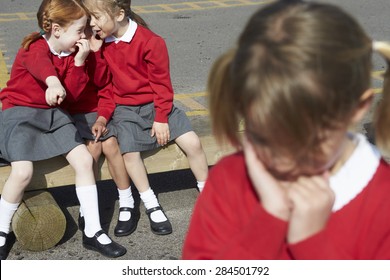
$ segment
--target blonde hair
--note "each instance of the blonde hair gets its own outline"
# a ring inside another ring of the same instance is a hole
[[[31,43],[39,39],[43,33],[51,33],[52,24],[55,23],[59,24],[61,27],[66,28],[74,21],[79,19],[87,14],[86,10],[80,0],[43,0],[41,4],[37,13],[38,26],[39,26],[42,32],[36,32],[32,33],[24,38],[22,44],[21,44],[24,49],[28,50]]]
[[[126,17],[128,17],[134,21],[138,24],[147,28],[149,27],[142,17],[135,13],[131,8],[131,0],[84,0],[84,2],[87,8],[88,8],[92,11],[94,7],[98,7],[101,9],[100,10],[104,11],[112,18],[116,15],[122,10],[124,11]]]
[[[347,126],[360,101],[361,96],[370,86],[372,44],[371,40],[357,22],[343,10],[334,5],[299,1],[279,1],[268,5],[255,13],[248,22],[238,41],[237,47],[222,55],[214,64],[211,70],[208,81],[209,103],[214,133],[219,141],[227,140],[236,146],[240,146],[239,126],[243,119],[246,134],[252,141],[266,146],[280,154],[296,158],[304,158],[319,152],[319,146],[324,136],[324,131]]]

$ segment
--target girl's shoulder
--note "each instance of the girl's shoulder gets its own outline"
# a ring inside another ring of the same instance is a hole
[[[146,39],[157,38],[161,38],[162,40],[162,37],[150,29],[140,25],[137,26],[136,35],[137,35],[136,38],[141,36]]]

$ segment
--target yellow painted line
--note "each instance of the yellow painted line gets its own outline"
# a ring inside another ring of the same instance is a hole
[[[178,100],[179,102],[188,108],[192,111],[193,110],[198,110],[196,111],[203,110],[207,110],[207,108],[203,105],[193,99],[194,98],[189,97],[187,98],[185,98]]]
[[[5,59],[1,50],[0,48],[0,89],[5,87],[7,82],[9,78],[9,75],[7,67],[5,60]]]
[[[193,116],[207,116],[209,115],[209,111],[205,110],[207,111],[203,111],[204,110],[200,111],[190,111],[186,112],[186,115],[190,117]]]
[[[193,93],[187,93],[175,94],[174,98],[178,100],[185,99],[189,98],[198,97],[206,96],[206,92],[197,92]]]
[[[383,76],[385,72],[385,70],[380,70],[378,71],[373,71],[372,73],[372,77],[375,79],[381,80],[382,81],[383,80]]]
[[[227,8],[243,6],[248,6],[264,4],[270,3],[276,0],[215,0],[213,1],[200,1],[186,2],[166,4],[161,4],[138,6],[133,6],[132,8],[135,12],[140,14],[157,13],[169,13],[186,11],[197,10],[201,10],[223,8]],[[32,13],[28,12],[26,13],[20,12],[18,13],[0,13],[0,22],[21,21],[36,20],[36,13]]]

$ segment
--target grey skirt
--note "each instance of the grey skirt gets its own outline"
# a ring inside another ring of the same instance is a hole
[[[120,148],[122,154],[130,152],[140,152],[150,150],[161,147],[157,142],[156,137],[151,137],[150,135],[152,126],[154,121],[155,114],[154,103],[150,103],[139,106],[132,106],[118,105],[114,112],[113,119],[113,123],[116,127],[118,140]],[[192,130],[191,124],[185,112],[174,106],[173,107],[171,113],[169,114],[168,121],[170,132],[170,140],[173,140],[182,135]]]
[[[79,145],[84,143],[72,121],[71,117],[61,109],[57,108],[43,109],[20,106],[17,106],[6,110],[2,112],[1,129],[0,138],[1,136],[0,148],[2,157],[9,162],[25,160],[28,161],[35,161],[47,159],[67,153]]]
[[[76,114],[72,115],[73,120],[76,127],[79,133],[83,139],[88,140],[95,140],[95,138],[93,134],[92,133],[92,127],[96,121],[97,117],[97,112],[89,112],[91,113],[86,113]],[[112,122],[108,122],[107,126],[108,132],[105,136],[100,136],[99,141],[103,141],[113,136],[117,137],[116,136],[116,130],[114,126],[113,127]]]

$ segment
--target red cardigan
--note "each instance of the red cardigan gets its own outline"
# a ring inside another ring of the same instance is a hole
[[[25,106],[39,108],[52,108],[46,103],[45,96],[45,92],[47,88],[45,81],[48,76],[57,76],[66,90],[68,96],[72,96],[72,98],[77,99],[84,88],[88,80],[88,76],[85,70],[85,66],[76,67],[74,64],[74,54],[61,58],[51,53],[45,38],[41,38],[31,44],[28,50],[20,49],[17,54],[11,70],[10,80],[7,82],[7,86],[0,92],[0,98],[3,110],[16,106]]]
[[[148,29],[138,25],[137,29],[132,40],[128,43],[121,41],[117,43],[113,42],[105,43],[103,47],[103,53],[111,71],[113,76],[113,86],[114,100],[116,104],[127,105],[141,105],[154,102],[156,112],[155,121],[168,123],[168,116],[171,111],[173,103],[173,90],[170,77],[169,60],[167,48],[163,39]]]
[[[183,253],[183,259],[334,259],[390,259],[390,166],[382,160],[373,177],[366,187],[353,199],[338,211],[332,213],[326,228],[322,231],[296,244],[290,245],[286,243],[287,223],[267,213],[261,205],[247,175],[243,156],[241,152],[226,157],[212,168],[205,188],[197,200],[187,236],[184,244]]]

